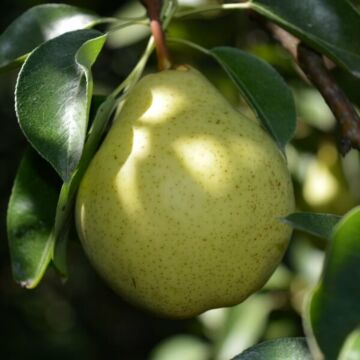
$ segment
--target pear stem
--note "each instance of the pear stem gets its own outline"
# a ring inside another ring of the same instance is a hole
[[[170,54],[166,44],[165,36],[161,22],[160,17],[161,10],[162,4],[162,0],[141,0],[147,10],[150,21],[150,28],[154,39],[156,50],[159,70],[165,70],[171,68],[172,64]]]

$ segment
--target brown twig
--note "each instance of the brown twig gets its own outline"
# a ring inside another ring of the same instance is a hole
[[[305,75],[320,92],[330,108],[338,122],[341,134],[340,145],[340,152],[344,157],[351,148],[360,150],[360,118],[350,101],[329,72],[324,61],[323,56],[304,44],[297,38],[277,25],[269,22],[264,23],[261,19],[261,22],[277,41],[290,53]]]
[[[150,21],[150,27],[155,43],[159,69],[162,70],[169,69],[172,64],[170,54],[168,49],[166,45],[165,37],[160,18],[160,14],[162,5],[162,0],[141,0],[141,1],[147,10]]]
[[[344,156],[353,148],[360,150],[360,118],[350,101],[331,75],[327,70],[322,56],[301,42],[298,46],[298,63],[307,76],[311,81],[319,90],[338,121],[341,133],[340,150],[343,156]]]

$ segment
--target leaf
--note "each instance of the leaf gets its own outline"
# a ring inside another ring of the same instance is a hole
[[[64,34],[43,44],[32,52],[23,66],[19,75],[16,90],[16,104],[17,116],[21,127],[29,142],[46,160],[50,162],[65,182],[69,179],[72,173],[77,166],[82,153],[86,132],[93,86],[90,68],[96,59],[105,41],[105,36],[94,30],[80,30]]]
[[[360,105],[360,78],[353,77],[350,73],[347,72],[340,68],[336,68],[331,73],[334,77],[339,86],[344,90],[346,94],[353,103],[359,107]]]
[[[68,182],[62,185],[56,210],[54,233],[54,237],[56,243],[53,261],[56,268],[63,276],[67,276],[66,259],[66,250],[69,237],[75,236],[71,231],[74,229],[71,227],[73,211],[73,207],[77,191],[82,178],[96,151],[113,112],[116,102],[115,97],[109,96],[99,105],[98,105],[92,126],[88,134],[88,138],[85,145],[83,155],[77,169]]]
[[[282,338],[278,339],[264,342],[254,346],[248,349],[239,355],[232,360],[303,360],[312,360],[309,350],[308,350],[305,338]]]
[[[294,213],[289,215],[282,221],[289,224],[294,228],[325,239],[330,239],[333,230],[335,226],[339,221],[341,217],[336,215],[330,214],[312,213],[308,213],[305,212],[301,213]]]
[[[73,6],[62,4],[45,4],[36,6],[25,12],[12,23],[9,26],[0,36],[0,69],[18,65],[26,59],[24,56],[41,44],[66,32],[82,29],[91,24],[94,20],[98,19],[98,16],[88,11]]]
[[[210,52],[225,70],[237,86],[249,104],[250,104],[265,127],[274,138],[280,148],[284,149],[285,145],[292,137],[294,133],[296,124],[296,112],[293,98],[290,90],[284,81],[280,76],[270,65],[254,56],[235,48],[225,47],[215,47]]]
[[[54,176],[57,177],[52,168],[45,162],[33,151],[29,150],[25,155],[20,165],[15,181],[9,203],[7,217],[7,224],[9,244],[12,266],[13,275],[16,281],[25,287],[32,288],[36,286],[41,279],[50,261],[53,249],[53,240],[51,234],[54,223],[59,187],[58,179],[54,180]]]
[[[346,0],[341,1],[337,0],[307,0],[295,1],[273,0],[252,0],[250,5],[252,9],[265,16],[286,29],[316,49],[325,54],[335,62],[349,71],[355,76],[360,77],[360,17],[358,12],[352,4]]]
[[[314,291],[310,299],[308,309],[306,322],[311,332],[315,337],[318,345],[327,360],[337,359],[340,351],[347,336],[359,326],[360,318],[360,269],[359,265],[360,257],[360,207],[357,207],[344,216],[335,229],[327,253],[322,277],[317,287]]]
[[[348,336],[342,349],[339,358],[339,360],[359,360],[360,358],[360,327],[359,327]]]
[[[61,277],[65,279],[68,277],[67,254],[67,249],[68,245],[71,241],[80,242],[77,234],[74,216],[74,212],[72,210],[69,217],[66,220],[59,234],[54,233],[55,245],[54,252],[52,260],[55,268],[58,272]]]

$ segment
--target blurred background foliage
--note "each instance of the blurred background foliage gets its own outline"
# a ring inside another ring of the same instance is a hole
[[[303,336],[301,313],[307,293],[316,282],[321,271],[324,255],[325,241],[295,231],[284,261],[264,288],[239,306],[210,311],[192,320],[177,321],[161,319],[143,312],[126,303],[109,289],[93,270],[86,259],[79,243],[74,241],[69,248],[70,278],[63,284],[51,269],[36,290],[24,290],[14,283],[11,275],[5,223],[7,203],[18,164],[26,145],[15,118],[13,95],[17,71],[1,76],[0,87],[1,108],[0,137],[0,318],[0,359],[82,359],[221,360],[229,359],[246,348],[260,341],[288,336]],[[224,14],[210,13],[205,16],[174,21],[168,32],[169,36],[191,40],[205,47],[221,45],[236,46],[260,57],[272,64],[282,75],[291,87],[296,100],[298,115],[298,125],[295,138],[286,150],[295,188],[298,210],[329,212],[342,215],[360,202],[360,168],[359,153],[352,151],[343,159],[336,150],[336,125],[333,116],[317,91],[299,77],[299,71],[293,64],[287,53],[242,12]],[[144,47],[148,30],[141,26],[133,26],[113,34],[94,68],[95,94],[106,94],[122,81],[136,63]],[[202,70],[208,77],[240,111],[252,115],[235,88],[214,61],[183,45],[170,43],[170,48],[177,63],[189,63]],[[136,1],[73,0],[66,3],[91,9],[103,16],[132,16],[144,11]],[[1,32],[14,19],[31,6],[46,3],[40,0],[2,0],[0,16]],[[360,86],[341,70],[333,69],[334,74],[356,104],[360,105]],[[181,0],[183,5],[196,5],[213,2],[211,0]],[[156,65],[153,57],[146,71],[155,71]]]

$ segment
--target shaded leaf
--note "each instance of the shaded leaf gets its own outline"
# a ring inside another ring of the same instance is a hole
[[[74,212],[71,212],[69,217],[65,220],[67,220],[64,224],[59,234],[54,233],[55,244],[54,253],[52,260],[55,268],[57,270],[61,277],[66,278],[68,277],[67,254],[67,249],[68,245],[71,241],[80,242],[77,234],[74,216]]]
[[[341,1],[337,0],[307,0],[295,1],[273,0],[251,0],[251,8],[283,27],[319,51],[329,56],[332,60],[348,70],[355,76],[360,77],[360,17],[358,12],[350,2],[346,0]]]
[[[282,221],[289,224],[294,228],[325,239],[330,239],[333,230],[336,224],[340,221],[341,217],[336,215],[331,214],[313,213],[301,212],[303,213],[294,213],[289,215]]]
[[[350,73],[347,72],[340,68],[335,68],[332,72],[332,74],[339,85],[346,93],[346,94],[353,103],[359,107],[360,105],[360,78],[353,77]]]
[[[290,90],[282,78],[270,65],[254,56],[235,48],[225,47],[215,47],[210,52],[225,70],[237,86],[242,94],[253,109],[265,127],[273,137],[281,149],[284,149],[285,145],[292,137],[294,133],[296,124],[296,112],[293,98]]]
[[[360,269],[359,265],[360,257],[360,206],[347,213],[335,228],[326,256],[325,264],[322,277],[317,287],[311,297],[308,308],[307,319],[308,326],[314,335],[318,345],[327,360],[333,360],[338,359],[339,353],[347,336],[359,326],[360,318]]]
[[[232,360],[303,360],[312,360],[311,355],[308,349],[305,338],[283,338],[264,342],[254,346],[248,349],[239,355]]]
[[[110,119],[115,106],[117,102],[114,97],[109,96],[100,104],[93,104],[97,109],[92,109],[96,114],[90,130],[88,136],[84,149],[83,155],[77,169],[68,182],[62,185],[56,210],[54,234],[56,245],[53,261],[56,268],[63,276],[67,276],[66,257],[66,252],[68,240],[75,237],[73,222],[73,207],[76,195],[80,182],[98,147]]]
[[[34,7],[25,12],[12,23],[7,28],[0,37],[0,68],[7,67],[11,65],[16,66],[20,63],[25,60],[24,56],[41,44],[64,33],[84,28],[92,23],[98,16],[85,10],[72,6],[64,4],[42,4]]]
[[[52,168],[32,150],[29,150],[24,157],[20,165],[15,181],[9,203],[7,217],[7,226],[10,252],[11,256],[13,276],[17,282],[28,288],[32,288],[36,286],[41,279],[48,265],[52,255],[53,247],[53,239],[51,235],[54,223],[57,200],[60,186],[59,182],[53,177],[57,177]]]
[[[90,68],[97,57],[105,41],[105,36],[94,30],[79,30],[64,34],[45,43],[36,49],[28,58],[20,72],[16,89],[16,107],[18,119],[21,127],[27,138],[34,148],[48,161],[52,164],[63,180],[67,181],[78,164],[81,156],[85,138],[92,94],[92,78]]]

